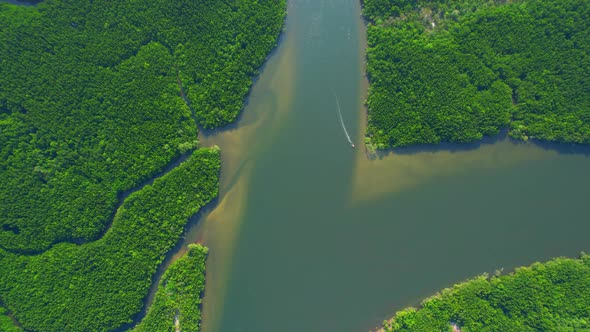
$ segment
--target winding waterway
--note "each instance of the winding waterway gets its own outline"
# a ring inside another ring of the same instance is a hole
[[[528,264],[561,255],[572,256],[590,249],[587,198],[590,191],[590,150],[565,146],[549,146],[513,142],[503,137],[472,145],[445,145],[433,148],[406,149],[368,159],[362,143],[367,111],[363,107],[367,84],[363,74],[365,35],[358,0],[290,0],[286,28],[279,45],[263,69],[240,120],[233,128],[201,135],[202,145],[218,144],[222,149],[221,193],[217,204],[185,235],[185,242],[201,241],[210,247],[203,321],[204,332],[329,331],[368,331],[402,307],[415,304],[440,289],[481,273]],[[357,148],[352,149],[341,129],[332,91],[338,95],[343,119]]]

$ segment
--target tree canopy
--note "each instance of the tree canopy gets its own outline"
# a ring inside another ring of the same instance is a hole
[[[200,328],[201,313],[200,308],[201,296],[205,289],[205,262],[208,249],[200,244],[190,244],[187,253],[171,265],[165,273],[160,281],[154,301],[146,316],[133,331],[137,332],[168,331],[172,332],[178,329],[189,332],[198,332]]]
[[[10,317],[7,316],[7,312],[6,308],[2,307],[0,307],[0,331],[5,332],[19,332],[23,330],[21,329],[14,324]]]
[[[369,122],[367,132],[369,144],[381,149],[417,144],[435,144],[441,142],[471,142],[479,140],[484,136],[496,135],[502,128],[509,126],[511,136],[525,140],[530,138],[547,141],[590,144],[590,57],[590,2],[582,0],[523,0],[519,1],[483,0],[436,1],[365,0],[364,14],[371,22],[368,29],[367,69],[370,82],[368,101]]]
[[[590,328],[590,256],[583,253],[580,259],[558,258],[545,263],[536,263],[528,267],[517,268],[511,275],[481,276],[449,288],[424,301],[419,309],[408,308],[396,313],[394,318],[384,322],[383,329],[388,332],[401,331],[452,331],[453,324],[463,332],[478,331],[581,331]]]
[[[85,242],[96,239],[105,229],[122,194],[155,175],[180,155],[197,146],[196,126],[191,117],[191,112],[181,95],[187,98],[198,124],[207,128],[222,126],[236,119],[257,69],[274,45],[283,23],[285,1],[255,0],[241,1],[193,1],[185,0],[109,1],[105,0],[81,1],[49,0],[32,7],[0,3],[0,118],[0,247],[14,252],[33,253],[48,249],[52,244],[67,241]]]
[[[284,21],[285,0],[156,0],[132,1],[87,0],[79,1],[47,0],[33,6],[21,6],[0,2],[0,181],[0,326],[7,330],[13,316],[26,331],[109,331],[131,323],[143,306],[155,271],[167,253],[178,241],[189,218],[217,195],[220,160],[218,148],[198,149],[197,126],[212,128],[228,124],[237,118],[258,68],[275,45]]]
[[[215,149],[201,149],[194,152],[189,159],[141,190],[130,195],[118,211],[110,229],[101,239],[82,245],[61,243],[38,255],[21,255],[0,250],[0,298],[21,325],[28,330],[41,331],[105,331],[112,330],[126,323],[131,323],[134,315],[140,311],[152,281],[152,277],[168,251],[176,244],[189,218],[218,194],[219,151]]]

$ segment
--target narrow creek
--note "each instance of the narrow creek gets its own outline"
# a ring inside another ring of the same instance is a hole
[[[219,145],[222,150],[220,197],[192,222],[182,241],[160,270],[185,252],[187,243],[202,242],[210,248],[207,264],[207,282],[203,308],[203,332],[327,331],[366,331],[374,328],[396,310],[415,304],[440,289],[482,273],[528,264],[558,256],[574,256],[590,248],[586,235],[590,231],[585,200],[590,192],[590,148],[513,142],[503,135],[470,145],[445,145],[397,150],[369,158],[362,143],[366,119],[365,99],[368,84],[364,75],[365,30],[358,0],[290,0],[285,30],[278,48],[271,55],[254,86],[242,116],[234,126],[218,131],[201,133],[200,140],[203,146]],[[343,133],[332,91],[339,96],[342,118],[357,147],[352,149]]]

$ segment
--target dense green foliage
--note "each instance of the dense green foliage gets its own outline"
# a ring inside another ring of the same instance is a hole
[[[127,1],[88,0],[81,1],[47,0],[32,8],[0,3],[0,106],[0,300],[27,331],[107,331],[130,322],[141,309],[153,275],[166,254],[178,240],[189,217],[217,195],[220,162],[218,149],[197,150],[197,124],[209,128],[227,124],[237,117],[257,69],[276,42],[284,18],[285,0],[161,0]],[[187,160],[145,187],[136,189],[161,172],[174,160],[193,152]],[[117,210],[119,202],[128,192],[133,192]],[[190,307],[182,307],[182,312],[193,317]]]
[[[21,329],[16,326],[15,326],[13,322],[9,316],[7,316],[7,312],[6,308],[2,307],[0,307],[0,332],[18,332],[22,331]]]
[[[485,135],[494,135],[509,124],[511,136],[525,140],[531,138],[546,141],[590,144],[590,2],[583,0],[525,0],[514,2],[497,0],[419,1],[397,0],[365,0],[364,13],[371,21],[368,28],[367,69],[371,85],[367,102],[369,111],[368,144],[381,149],[422,143],[457,142],[471,142],[481,139]]]
[[[219,153],[217,149],[202,149],[194,152],[189,159],[141,190],[130,195],[117,212],[111,228],[101,239],[81,246],[68,243],[59,243],[40,255],[28,256],[15,254],[0,250],[0,298],[24,328],[37,331],[106,331],[130,322],[133,315],[139,312],[151,283],[152,276],[165,255],[177,242],[189,218],[218,194]]]
[[[409,308],[397,313],[391,321],[384,322],[384,330],[389,331],[451,331],[453,323],[463,332],[476,331],[580,331],[590,328],[590,255],[584,255],[579,259],[559,258],[542,264],[536,263],[529,267],[518,268],[514,273],[509,275],[488,277],[482,276],[445,290],[435,296],[424,301],[420,309]]]
[[[201,313],[200,311],[201,295],[204,291],[205,285],[205,262],[208,250],[200,244],[190,244],[188,252],[170,266],[161,279],[154,301],[146,316],[133,331],[140,332],[154,332],[175,331],[177,327],[182,331],[189,332],[198,332],[200,328]],[[178,326],[174,323],[178,319]]]
[[[81,1],[47,0],[32,8],[0,3],[0,140],[0,247],[13,252],[40,252],[59,242],[76,240],[87,241],[98,238],[113,215],[119,195],[158,173],[175,158],[197,146],[196,127],[191,119],[191,112],[181,96],[186,96],[200,125],[209,128],[226,124],[234,120],[241,109],[253,75],[275,43],[283,22],[285,0],[220,0],[202,1],[180,0],[112,1],[105,0]]]

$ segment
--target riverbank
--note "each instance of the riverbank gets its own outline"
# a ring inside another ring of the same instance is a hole
[[[219,151],[212,149],[202,149],[194,152],[189,159],[127,199],[117,214],[110,230],[99,240],[80,246],[64,243],[36,256],[23,256],[10,254],[0,250],[1,271],[0,282],[3,286],[2,299],[22,326],[46,331],[91,330],[98,331],[111,330],[129,322],[132,316],[140,310],[151,283],[151,278],[166,254],[174,245],[180,236],[189,217],[193,215],[218,193]],[[27,273],[22,273],[22,266],[27,266]]]
[[[274,46],[284,19],[284,2],[242,2],[236,7],[220,1],[207,3],[152,1],[145,4],[111,6],[99,1],[71,6],[58,0],[38,8],[7,5],[0,5],[3,28],[0,37],[9,46],[1,50],[2,59],[7,59],[0,81],[0,102],[3,148],[2,179],[0,183],[0,248],[0,257],[6,261],[0,282],[12,290],[26,285],[39,300],[27,307],[31,298],[8,291],[0,295],[15,316],[29,329],[65,330],[86,326],[90,330],[112,329],[129,324],[141,307],[147,291],[145,283],[152,278],[166,251],[173,248],[184,228],[181,224],[217,194],[218,172],[212,170],[219,160],[218,149],[198,149],[186,162],[178,164],[173,161],[196,148],[197,125],[191,119],[192,112],[199,125],[209,127],[228,123],[237,117],[257,69]],[[157,221],[169,228],[157,230],[138,241],[133,233],[126,237],[119,232],[135,226]],[[164,219],[156,206],[145,212],[134,205],[138,200],[157,201],[152,188],[160,188],[167,197],[159,203],[169,216]],[[15,261],[25,261],[42,276],[31,281],[20,274]],[[84,256],[98,251],[100,258],[86,262],[88,269],[66,272]],[[69,285],[49,300],[42,296],[52,285],[70,281]],[[201,171],[182,183],[176,182],[178,174],[186,173],[187,163]],[[34,306],[47,301],[60,304],[43,313]],[[113,275],[137,275],[147,274],[126,284]],[[103,297],[99,308],[84,310],[93,300]],[[115,314],[106,314],[117,297],[121,297]],[[53,270],[66,260],[72,260],[62,271]],[[195,104],[200,105],[195,113],[188,108]],[[120,250],[122,245],[130,252],[126,255]],[[164,184],[177,185],[177,192]],[[58,311],[71,309],[66,316]],[[53,264],[44,265],[49,256]],[[134,258],[141,266],[129,263]],[[43,319],[44,315],[61,319]],[[119,19],[132,24],[118,24]],[[23,37],[14,43],[16,34]],[[37,28],[29,30],[31,21]]]
[[[367,70],[371,82],[368,99],[369,111],[369,123],[366,134],[369,145],[380,150],[422,144],[438,144],[442,142],[468,143],[495,136],[504,128],[508,128],[511,137],[525,141],[532,139],[548,142],[590,144],[590,121],[585,113],[590,101],[586,92],[590,86],[585,79],[590,73],[587,67],[589,44],[586,37],[590,32],[587,22],[588,3],[575,0],[561,1],[543,1],[533,0],[502,3],[491,1],[465,1],[459,4],[441,1],[408,3],[402,6],[394,1],[366,0],[364,13],[371,21],[368,31]]]
[[[200,331],[201,317],[201,298],[205,290],[205,261],[209,249],[199,244],[189,244],[187,253],[171,264],[164,274],[159,283],[154,303],[150,307],[146,316],[132,331],[136,332],[169,331],[173,330],[196,332]]]
[[[362,148],[351,149],[342,131],[331,89],[335,90],[340,100],[341,111],[351,138],[360,135],[361,113],[363,98],[363,35],[358,1],[302,1],[290,1],[284,41],[254,87],[251,99],[240,120],[231,130],[199,140],[218,143],[226,153],[222,156],[227,172],[222,171],[221,190],[227,190],[214,210],[204,218],[200,228],[193,236],[202,238],[211,249],[207,265],[207,294],[204,299],[204,332],[226,331],[257,332],[275,331],[278,325],[286,332],[365,331],[376,326],[397,309],[415,303],[444,286],[501,266],[510,268],[561,255],[573,255],[587,246],[584,206],[590,184],[586,175],[590,162],[584,155],[573,155],[507,140],[487,142],[479,148],[459,150],[446,149],[380,156],[368,161]],[[450,234],[462,241],[448,241]]]
[[[503,276],[499,271],[492,276],[484,275],[455,285],[423,301],[418,309],[408,308],[397,312],[391,320],[384,322],[382,331],[390,332],[413,331],[443,331],[456,328],[472,331],[490,330],[495,331],[548,331],[590,329],[590,256],[583,253],[579,259],[559,258],[543,263],[535,263],[528,267],[516,268],[515,272]]]

